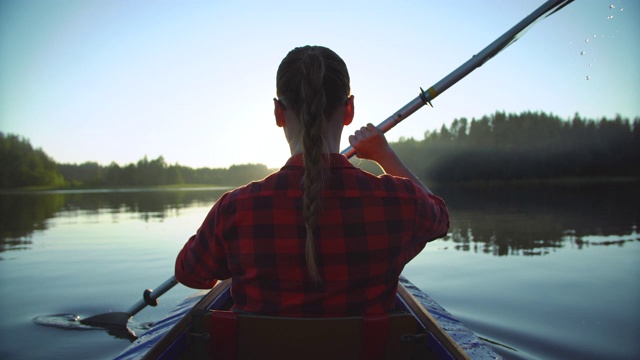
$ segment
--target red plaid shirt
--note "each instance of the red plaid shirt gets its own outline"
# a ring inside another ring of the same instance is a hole
[[[198,231],[186,244],[178,255],[175,272],[176,278],[184,285],[195,288],[211,288],[218,279],[232,278],[232,296],[237,310],[278,316],[323,317],[387,313],[393,309],[398,279],[405,265],[422,250],[427,242],[446,235],[449,225],[448,211],[443,200],[426,192],[406,179],[385,175],[376,177],[355,167],[342,155],[335,154],[330,157],[330,175],[325,184],[323,207],[316,236],[317,262],[322,283],[317,285],[309,277],[305,260],[306,230],[302,214],[301,178],[304,170],[301,155],[293,156],[281,170],[258,182],[254,182],[225,194],[215,203]]]

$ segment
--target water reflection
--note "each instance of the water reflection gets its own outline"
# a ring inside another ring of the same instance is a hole
[[[143,221],[161,221],[168,216],[176,215],[180,209],[202,205],[211,205],[227,189],[206,188],[202,189],[154,190],[119,190],[63,191],[16,193],[8,193],[0,194],[0,253],[12,250],[25,250],[31,247],[33,234],[48,229],[48,220],[57,217],[76,217],[107,212],[132,214]]]
[[[560,185],[483,186],[459,188],[447,187],[438,189],[449,205],[452,217],[450,234],[443,242],[457,250],[490,254],[498,256],[515,255],[531,256],[546,255],[564,247],[580,249],[586,246],[611,245],[624,246],[626,242],[639,240],[636,227],[640,219],[638,208],[640,198],[639,183]]]
[[[93,192],[89,193],[75,192],[65,194],[65,204],[62,211],[69,213],[80,211],[86,212],[107,210],[113,212],[137,214],[141,219],[147,221],[152,218],[159,219],[165,218],[171,210],[186,208],[203,204],[212,204],[225,190],[213,189],[201,189],[199,190],[186,190],[144,191],[138,190],[132,191]]]
[[[636,226],[640,221],[638,206],[640,196],[639,183],[618,183],[610,184],[554,185],[505,186],[443,187],[433,189],[446,200],[452,217],[450,234],[438,243],[442,247],[500,256],[514,255],[521,256],[537,256],[550,254],[560,248],[582,249],[591,246],[624,246],[628,241],[638,241]],[[210,206],[226,189],[159,190],[81,191],[0,194],[0,252],[29,249],[33,233],[47,229],[49,219],[56,217],[76,217],[107,212],[129,214],[143,221],[163,221],[166,217],[179,216],[179,210],[195,206]]]
[[[64,196],[57,194],[35,195],[26,194],[28,195],[12,196],[0,195],[0,253],[9,250],[24,250],[29,248],[31,244],[31,236],[36,231],[41,231],[47,229],[47,220],[55,215],[64,205]]]

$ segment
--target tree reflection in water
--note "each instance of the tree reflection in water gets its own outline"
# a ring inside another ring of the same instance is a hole
[[[640,219],[638,208],[640,189],[638,182],[618,182],[614,183],[589,183],[556,185],[461,186],[457,185],[434,187],[434,192],[445,199],[451,214],[451,228],[447,237],[441,241],[444,246],[459,250],[502,256],[512,255],[527,256],[547,255],[559,248],[568,247],[579,249],[586,247],[612,245],[623,246],[626,242],[639,240],[636,227]],[[56,217],[70,217],[108,212],[113,213],[132,213],[143,221],[161,221],[166,217],[179,215],[180,209],[196,206],[211,206],[226,189],[155,190],[135,189],[131,190],[108,190],[10,193],[0,194],[0,251],[30,249],[34,232],[47,230],[49,219]]]
[[[31,237],[35,231],[43,231],[47,229],[47,220],[53,217],[64,205],[64,196],[59,194],[12,194],[10,195],[0,195],[0,253],[10,250],[24,250],[29,249],[32,243]]]
[[[0,194],[0,253],[12,250],[25,250],[31,247],[34,233],[47,230],[49,225],[47,220],[57,217],[70,217],[83,216],[107,212],[112,213],[129,213],[134,214],[141,220],[147,222],[152,220],[161,221],[167,216],[171,216],[181,209],[202,205],[212,205],[225,190],[221,189],[209,188],[203,189],[161,190],[155,189],[51,191],[39,192],[13,192]]]
[[[549,254],[556,249],[569,246],[578,249],[594,245],[614,245],[623,246],[626,242],[639,240],[636,227],[640,219],[638,208],[640,197],[638,182],[605,184],[599,183],[561,185],[529,185],[446,187],[438,189],[437,193],[445,199],[451,211],[451,230],[445,241],[451,241],[455,250],[484,253],[500,256],[512,255],[535,256]]]

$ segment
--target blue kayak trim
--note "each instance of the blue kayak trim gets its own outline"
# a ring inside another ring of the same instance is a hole
[[[418,301],[449,335],[468,355],[472,359],[502,359],[491,346],[482,340],[446,310],[402,275],[399,281]],[[121,360],[129,360],[140,359],[176,325],[204,296],[208,294],[210,290],[203,290],[191,295],[173,309],[162,319],[157,322],[147,331],[141,335],[119,355],[114,359]],[[162,354],[158,359],[174,359],[179,354],[183,352],[186,346],[186,336],[183,332]],[[230,299],[230,292],[226,291],[212,301],[208,308],[219,308]],[[443,348],[438,339],[429,333],[428,343],[436,345],[430,348],[437,349]],[[441,359],[453,358],[446,352],[437,354]],[[398,297],[400,303],[404,301]],[[401,306],[406,308],[406,304]]]
[[[398,280],[407,288],[414,298],[416,298],[428,312],[460,347],[466,352],[471,359],[502,359],[489,344],[482,340],[474,333],[440,305],[403,276]]]

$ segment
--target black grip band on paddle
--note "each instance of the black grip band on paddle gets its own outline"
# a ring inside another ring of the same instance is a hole
[[[150,289],[146,289],[143,293],[143,298],[145,303],[150,306],[154,307],[158,305],[158,303],[157,299],[153,298],[151,295],[153,292],[154,291]]]
[[[433,108],[433,106],[430,102],[426,92],[421,86],[420,88],[420,95],[419,95],[421,100],[423,101],[425,105],[428,105]]]

